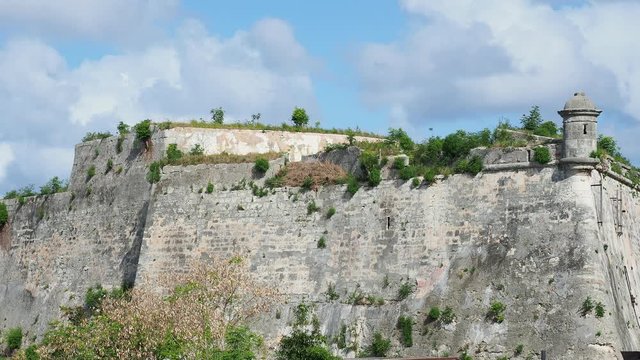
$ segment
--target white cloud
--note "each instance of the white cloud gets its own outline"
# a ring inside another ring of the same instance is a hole
[[[6,171],[7,167],[12,163],[14,159],[14,155],[12,147],[6,143],[0,143],[0,184],[6,176],[7,172]]]
[[[0,27],[14,31],[29,31],[41,36],[58,36],[104,40],[111,40],[128,42],[147,38],[160,32],[155,26],[158,21],[169,19],[179,6],[179,0],[108,0],[61,0],[53,1],[31,0],[2,0],[0,4]]]
[[[359,55],[357,65],[365,101],[373,105],[381,105],[396,109],[402,108],[415,123],[427,118],[438,119],[477,116],[499,110],[503,112],[524,111],[532,104],[539,104],[548,111],[558,109],[575,90],[584,90],[603,108],[622,108],[631,116],[637,117],[640,110],[640,52],[633,34],[640,32],[640,25],[636,20],[640,14],[640,4],[636,2],[596,2],[555,9],[547,4],[528,0],[446,1],[400,0],[401,6],[418,19],[414,31],[392,43],[364,45]]]
[[[12,39],[0,47],[0,106],[4,111],[0,120],[3,139],[11,141],[19,165],[9,167],[10,184],[41,183],[53,175],[65,177],[70,170],[73,146],[87,131],[114,130],[119,120],[132,124],[148,117],[160,121],[167,119],[185,120],[208,116],[209,109],[220,106],[225,109],[227,121],[250,119],[252,113],[260,112],[265,121],[282,122],[287,120],[293,106],[304,106],[312,114],[316,108],[311,73],[318,64],[297,41],[289,24],[277,19],[266,19],[255,24],[252,28],[227,38],[211,35],[198,21],[186,21],[173,38],[138,49],[85,62],[71,69],[58,51],[41,41],[32,39]],[[0,181],[0,189],[9,185]]]

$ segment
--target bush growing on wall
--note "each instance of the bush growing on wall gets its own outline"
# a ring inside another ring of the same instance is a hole
[[[383,337],[380,332],[375,332],[372,340],[370,345],[366,347],[360,357],[386,357],[388,352],[391,347],[391,340]]]
[[[169,144],[167,148],[166,153],[167,158],[170,162],[173,161],[179,160],[183,155],[182,151],[177,148],[177,144],[173,143],[174,144]]]
[[[107,132],[89,132],[82,138],[82,142],[86,142],[99,139],[104,139],[113,136],[111,133]]]
[[[259,173],[263,174],[267,172],[269,168],[269,162],[267,159],[260,157],[255,160],[254,169]]]
[[[0,231],[8,221],[8,211],[6,205],[2,202],[0,202]]]
[[[149,167],[149,171],[147,174],[147,180],[151,183],[156,183],[160,181],[162,164],[160,162],[156,161],[156,162],[151,163]]]
[[[409,316],[399,316],[397,323],[397,329],[401,331],[400,342],[404,347],[411,347],[413,344],[412,335],[413,323],[413,319]]]
[[[551,161],[551,156],[548,147],[541,146],[539,147],[534,148],[534,160],[539,163],[541,164],[545,164]]]
[[[152,120],[146,119],[134,125],[133,129],[136,135],[136,139],[146,144],[150,139],[152,134],[151,131],[151,121]]]
[[[5,336],[5,342],[7,347],[9,351],[13,351],[19,349],[22,344],[23,332],[21,327],[15,327],[17,328],[12,328],[8,330]]]

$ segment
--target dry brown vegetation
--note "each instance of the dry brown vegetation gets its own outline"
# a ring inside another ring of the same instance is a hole
[[[343,168],[335,164],[324,162],[293,162],[295,163],[290,163],[277,175],[283,178],[282,186],[286,186],[299,187],[304,185],[308,178],[312,179],[311,189],[315,189],[320,186],[336,184],[342,182],[347,176],[347,174]]]
[[[229,260],[215,260],[211,263],[198,265],[187,273],[164,278],[160,285],[170,290],[162,294],[157,291],[135,288],[124,298],[105,298],[95,316],[83,320],[76,326],[59,323],[45,336],[45,344],[38,349],[41,359],[82,358],[89,353],[92,358],[149,359],[162,358],[158,349],[180,347],[182,359],[200,359],[205,355],[226,350],[225,335],[231,329],[247,324],[250,319],[269,310],[277,295],[273,288],[264,286],[253,281],[243,260],[239,256]]]

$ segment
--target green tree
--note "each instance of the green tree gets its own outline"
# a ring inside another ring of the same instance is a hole
[[[293,111],[291,119],[295,126],[300,127],[306,126],[307,125],[309,121],[309,117],[306,112],[307,111],[303,108],[295,107]]]
[[[7,205],[2,202],[0,202],[0,228],[1,230],[8,221],[8,211],[6,206]]]
[[[616,157],[620,154],[618,146],[614,138],[610,136],[601,135],[598,136],[597,144],[597,148],[603,150],[612,157]]]
[[[520,121],[523,129],[528,130],[534,131],[542,124],[542,120],[540,112],[539,106],[535,105],[530,108],[529,115],[523,114]]]
[[[414,142],[403,129],[399,128],[398,129],[390,128],[386,140],[389,143],[395,144],[400,147],[403,151],[408,152],[413,150],[414,146]]]
[[[557,136],[558,132],[558,129],[555,123],[551,121],[547,121],[542,123],[534,130],[534,134],[536,135],[549,137],[553,137]]]
[[[129,125],[126,124],[121,121],[120,121],[117,127],[118,132],[120,136],[124,136],[128,134],[130,132],[130,128]]]
[[[152,134],[151,129],[151,120],[147,119],[135,124],[133,128],[133,129],[136,135],[136,139],[146,144],[144,145],[147,146]]]
[[[212,109],[210,110],[212,122],[215,124],[223,124],[224,122],[224,117],[225,111],[221,108],[223,107],[219,107],[216,109]]]
[[[66,190],[66,186],[65,182],[61,180],[56,176],[55,176],[46,183],[45,185],[41,186],[40,191],[40,195],[47,195],[54,194],[60,192],[62,192]]]

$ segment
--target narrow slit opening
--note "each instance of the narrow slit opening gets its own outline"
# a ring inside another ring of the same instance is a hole
[[[585,134],[587,134],[587,126],[585,123],[583,126],[583,134],[587,135]]]
[[[390,228],[391,218],[389,217],[387,217],[387,222],[386,229],[389,230]]]

